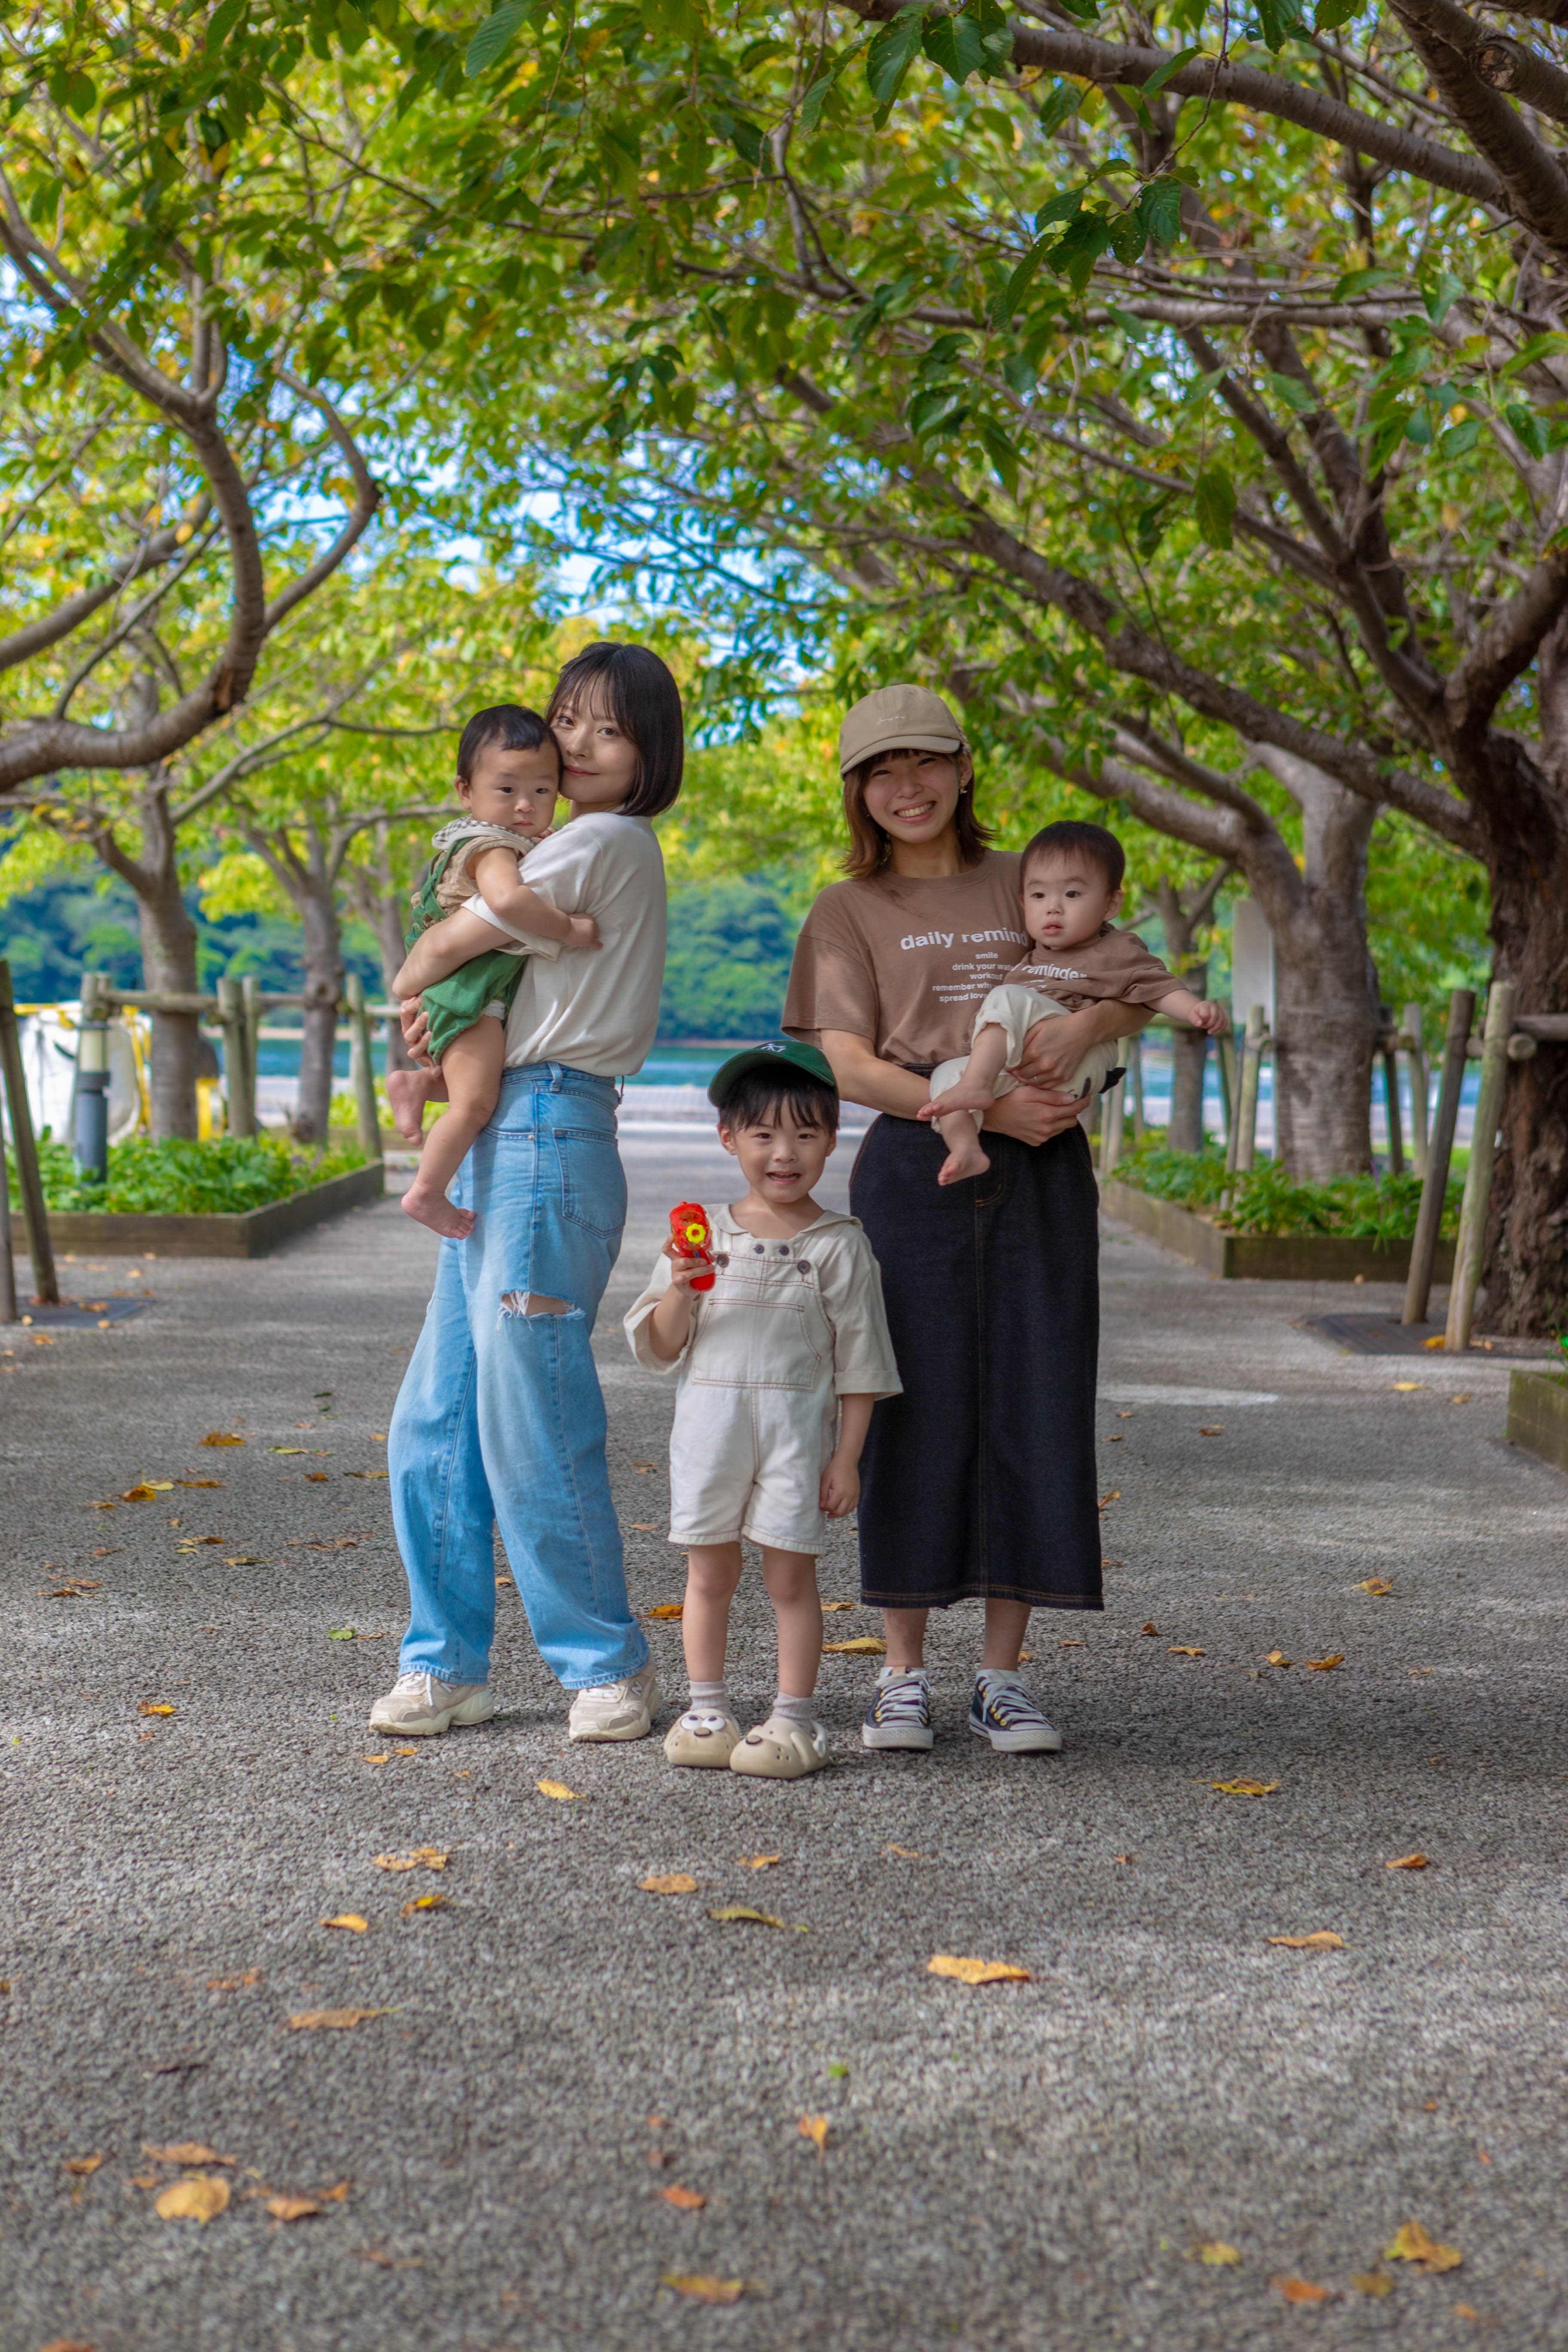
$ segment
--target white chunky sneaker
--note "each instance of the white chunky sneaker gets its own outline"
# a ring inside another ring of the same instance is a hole
[[[655,1666],[651,1661],[633,1677],[578,1691],[574,1699],[569,1713],[568,1732],[572,1739],[588,1741],[616,1741],[641,1738],[651,1733],[654,1715],[660,1702]]]
[[[401,1674],[392,1690],[375,1703],[369,1716],[370,1729],[413,1737],[435,1736],[457,1726],[468,1727],[491,1718],[496,1709],[488,1685],[447,1684],[423,1671],[412,1670]]]
[[[907,1670],[882,1668],[878,1673],[876,1695],[862,1724],[862,1741],[867,1748],[930,1751],[934,1741],[930,1684],[923,1669]]]

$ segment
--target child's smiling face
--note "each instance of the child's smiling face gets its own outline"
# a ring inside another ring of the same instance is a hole
[[[1102,873],[1077,856],[1036,858],[1031,861],[1022,880],[1025,927],[1034,943],[1049,950],[1064,950],[1089,942],[1121,908],[1122,891],[1109,887]]]
[[[736,1129],[720,1125],[719,1135],[723,1148],[737,1159],[753,1200],[785,1206],[808,1200],[837,1140],[831,1128],[802,1119],[780,1102],[763,1116]]]
[[[489,744],[476,757],[471,779],[458,782],[458,794],[475,818],[537,839],[549,830],[553,819],[560,784],[560,758],[552,739],[533,749],[507,750]]]

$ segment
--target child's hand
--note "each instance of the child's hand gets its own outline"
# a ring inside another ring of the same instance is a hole
[[[858,1464],[844,1462],[837,1454],[830,1461],[822,1476],[819,1492],[819,1508],[831,1518],[843,1518],[855,1509],[859,1498],[860,1480]]]
[[[672,1240],[666,1240],[661,1252],[672,1266],[671,1289],[685,1293],[689,1300],[692,1284],[698,1276],[712,1274],[712,1266],[699,1259],[687,1256],[679,1252]]]
[[[596,923],[592,918],[584,916],[568,917],[568,936],[564,944],[568,950],[578,949],[599,949],[602,944]]]
[[[1187,1016],[1191,1025],[1216,1036],[1224,1034],[1229,1025],[1226,1014],[1220,1003],[1210,1001],[1200,1001],[1194,1005]]]

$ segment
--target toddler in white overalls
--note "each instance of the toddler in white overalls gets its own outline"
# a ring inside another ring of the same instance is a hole
[[[810,1194],[836,1142],[838,1100],[829,1064],[816,1047],[794,1041],[751,1049],[725,1063],[710,1087],[723,1146],[737,1159],[749,1188],[739,1203],[706,1209],[715,1278],[711,1291],[692,1292],[707,1267],[667,1244],[648,1284],[624,1319],[638,1363],[679,1377],[670,1452],[671,1540],[689,1554],[682,1628],[692,1703],[665,1738],[670,1762],[790,1780],[821,1769],[827,1759],[827,1735],[811,1708],[820,1659],[822,1616],[815,1573],[829,1518],[846,1517],[858,1501],[858,1460],[875,1401],[900,1392],[876,1261],[857,1219],[822,1209]],[[758,1544],[779,1634],[778,1691],[770,1717],[742,1738],[724,1687],[729,1610],[742,1573],[741,1538]]]

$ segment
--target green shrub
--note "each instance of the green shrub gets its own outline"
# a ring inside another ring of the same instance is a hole
[[[37,1147],[47,1205],[54,1211],[123,1213],[203,1213],[247,1212],[363,1165],[363,1155],[355,1149],[310,1154],[292,1150],[286,1140],[273,1139],[151,1141],[141,1137],[110,1146],[108,1184],[84,1182],[72,1151],[45,1132]],[[15,1161],[8,1148],[7,1165],[13,1204],[17,1199]]]
[[[1321,1234],[1395,1240],[1413,1236],[1421,1194],[1421,1180],[1410,1173],[1380,1176],[1349,1175],[1307,1181],[1293,1181],[1279,1164],[1268,1160],[1243,1176],[1231,1178],[1228,1202],[1223,1153],[1211,1144],[1196,1154],[1172,1150],[1157,1139],[1146,1138],[1118,1165],[1117,1177],[1153,1195],[1212,1217],[1215,1223],[1232,1232],[1285,1236]],[[1450,1238],[1457,1233],[1463,1179],[1452,1173],[1447,1190],[1441,1233]]]

